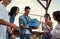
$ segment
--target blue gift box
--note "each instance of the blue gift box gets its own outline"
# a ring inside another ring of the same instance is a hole
[[[38,28],[40,24],[40,22],[36,19],[30,19],[28,26],[34,28]]]

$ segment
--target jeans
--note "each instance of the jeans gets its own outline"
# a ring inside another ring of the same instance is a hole
[[[51,35],[50,32],[48,33],[43,34],[42,39],[51,39]]]
[[[20,34],[20,39],[30,39],[30,34]]]

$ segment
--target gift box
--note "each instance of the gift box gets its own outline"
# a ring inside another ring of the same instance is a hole
[[[28,26],[32,28],[38,28],[40,24],[40,22],[36,19],[30,19]]]

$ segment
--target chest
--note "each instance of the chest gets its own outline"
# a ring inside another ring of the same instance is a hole
[[[1,15],[5,21],[9,21],[8,11],[6,9],[2,9],[1,12],[2,12]]]

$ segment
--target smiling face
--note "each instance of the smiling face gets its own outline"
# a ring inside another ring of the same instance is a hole
[[[16,12],[16,16],[19,12],[19,8],[17,8]]]
[[[30,12],[30,8],[31,7],[27,6],[25,8],[25,13],[27,16]]]
[[[26,13],[27,15],[30,13],[30,9],[26,9],[25,11],[25,15]]]

